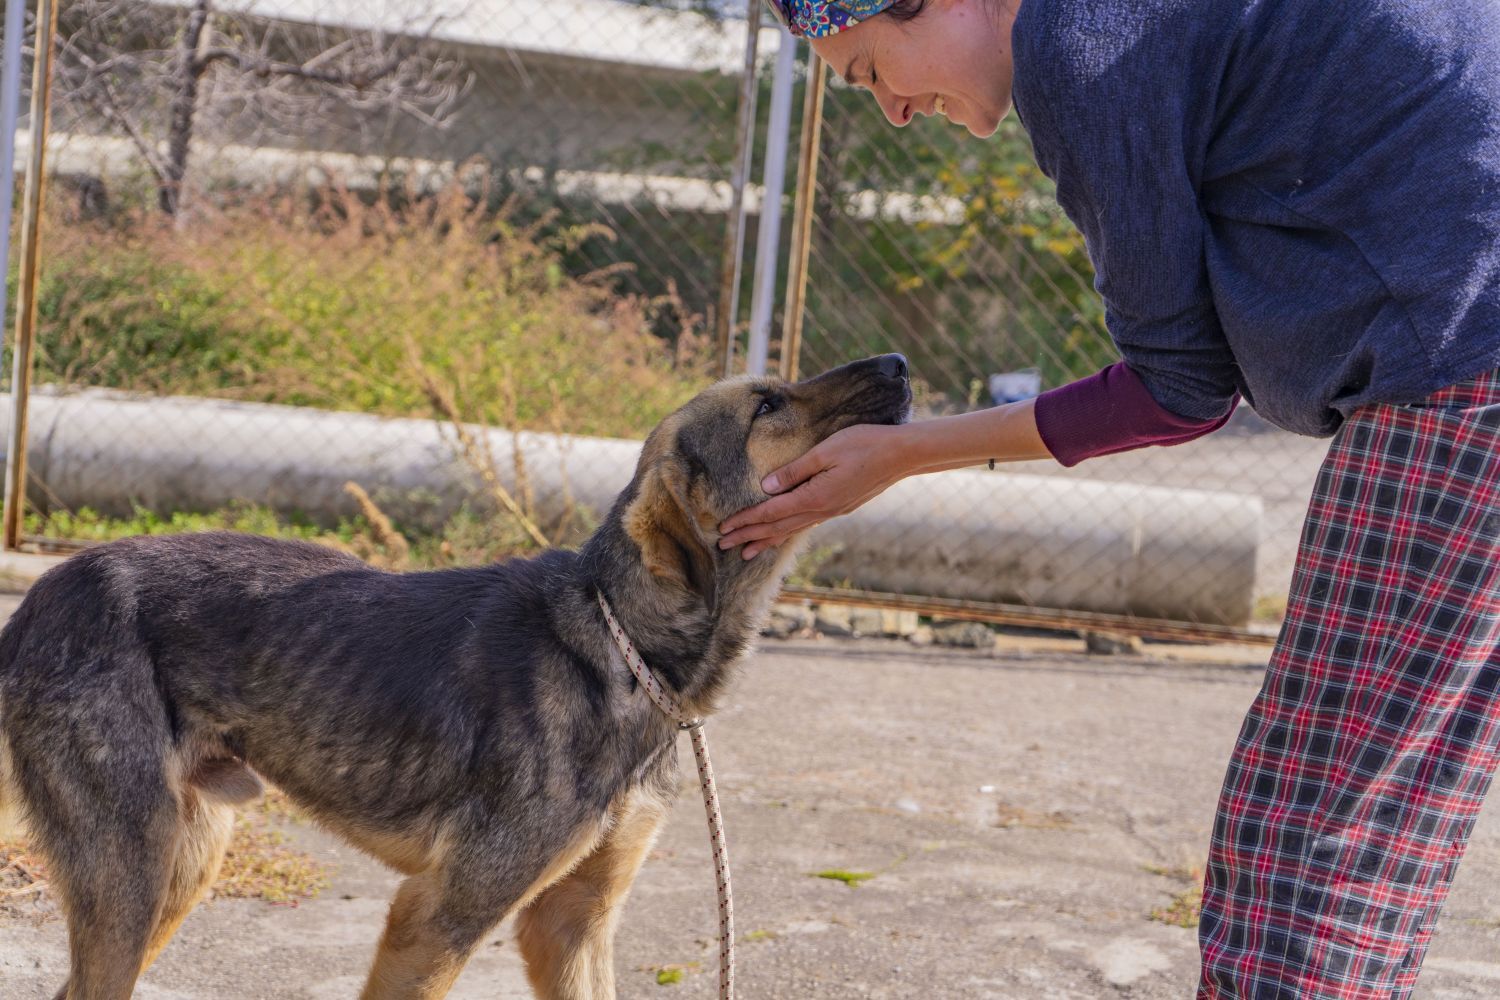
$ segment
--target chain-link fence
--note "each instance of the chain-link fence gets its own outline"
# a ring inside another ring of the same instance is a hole
[[[430,5],[317,0],[79,0],[62,4],[58,32],[31,440],[29,534],[75,540],[215,524],[324,536],[393,565],[460,564],[583,535],[628,477],[633,451],[602,438],[637,438],[712,376],[746,31],[743,6],[634,4],[611,0],[440,0]],[[969,409],[1087,374],[1113,359],[1081,240],[1058,212],[1014,122],[983,143],[938,120],[891,130],[868,97],[833,82],[826,97],[799,369],[805,374],[865,355],[897,349],[910,357],[922,415]],[[816,539],[801,573],[806,580],[908,594],[1233,622],[1284,593],[1298,521],[1322,444],[1270,432],[1248,416],[1195,445],[1095,460],[1078,469],[1014,468],[913,479]],[[764,138],[778,31],[762,30],[755,134]],[[735,329],[742,332],[754,274],[744,266]],[[799,69],[790,136],[799,134],[804,80]],[[766,153],[759,141],[748,172],[759,179]]]
[[[73,539],[214,523],[316,535],[335,529],[344,542],[382,557],[382,513],[413,541],[412,564],[475,561],[546,542],[576,540],[629,477],[628,453],[563,469],[543,452],[585,448],[560,434],[637,438],[706,381],[742,52],[744,24],[604,0],[367,4],[340,0],[158,3],[82,0],[62,4],[57,30],[32,438],[30,534]],[[481,435],[481,425],[531,433]]]

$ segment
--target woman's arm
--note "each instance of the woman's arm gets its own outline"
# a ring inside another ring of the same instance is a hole
[[[1017,461],[1052,458],[1069,467],[1084,459],[1148,446],[1183,443],[1218,429],[1230,418],[1234,404],[1218,419],[1195,419],[1172,413],[1156,403],[1137,374],[1123,361],[1079,381],[1049,391],[1038,398],[964,414],[897,426],[859,425],[839,431],[795,461],[769,475],[761,485],[772,498],[732,516],[721,525],[720,549],[745,544],[744,558],[751,558],[766,548],[781,545],[789,534],[855,509],[904,477],[984,464],[990,460]]]
[[[749,559],[765,549],[782,544],[790,534],[857,508],[901,479],[913,475],[983,464],[992,459],[1012,461],[1051,457],[1037,430],[1033,399],[988,409],[897,426],[857,425],[840,430],[796,460],[769,475],[762,485],[772,498],[733,515],[721,525],[720,549],[744,544],[743,557]]]

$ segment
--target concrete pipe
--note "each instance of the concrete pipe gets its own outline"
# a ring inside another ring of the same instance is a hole
[[[1262,518],[1261,500],[1247,495],[1020,475],[1001,470],[948,473],[903,481],[858,511],[818,527],[811,541],[818,582],[851,584],[865,589],[1238,625],[1250,618]],[[135,397],[95,390],[66,395],[42,393],[33,397],[30,436],[31,501],[126,514],[135,503],[159,511],[213,509],[240,499],[327,521],[356,512],[343,483],[359,482],[400,522],[429,529],[438,527],[479,488],[473,472],[458,456],[454,432],[438,422],[204,399]],[[541,520],[555,519],[575,502],[603,513],[632,476],[640,442],[474,428],[470,430],[490,448],[503,482],[514,491],[517,446]]]

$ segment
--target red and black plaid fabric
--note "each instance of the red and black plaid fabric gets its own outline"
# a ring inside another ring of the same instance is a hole
[[[1446,389],[1417,405],[1381,405],[1357,411],[1341,428],[1320,471],[1303,533],[1285,621],[1262,689],[1247,716],[1229,767],[1213,831],[1200,926],[1202,965],[1198,1000],[1367,1000],[1409,997],[1440,910],[1496,766],[1500,727],[1500,375],[1499,371]]]

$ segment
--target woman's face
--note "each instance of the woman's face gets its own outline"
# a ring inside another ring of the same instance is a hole
[[[1012,65],[1010,35],[1020,0],[929,0],[916,18],[902,23],[882,13],[835,35],[810,40],[814,49],[847,83],[869,89],[892,124],[902,128],[916,115],[942,114],[980,138],[993,133],[1011,106]]]

